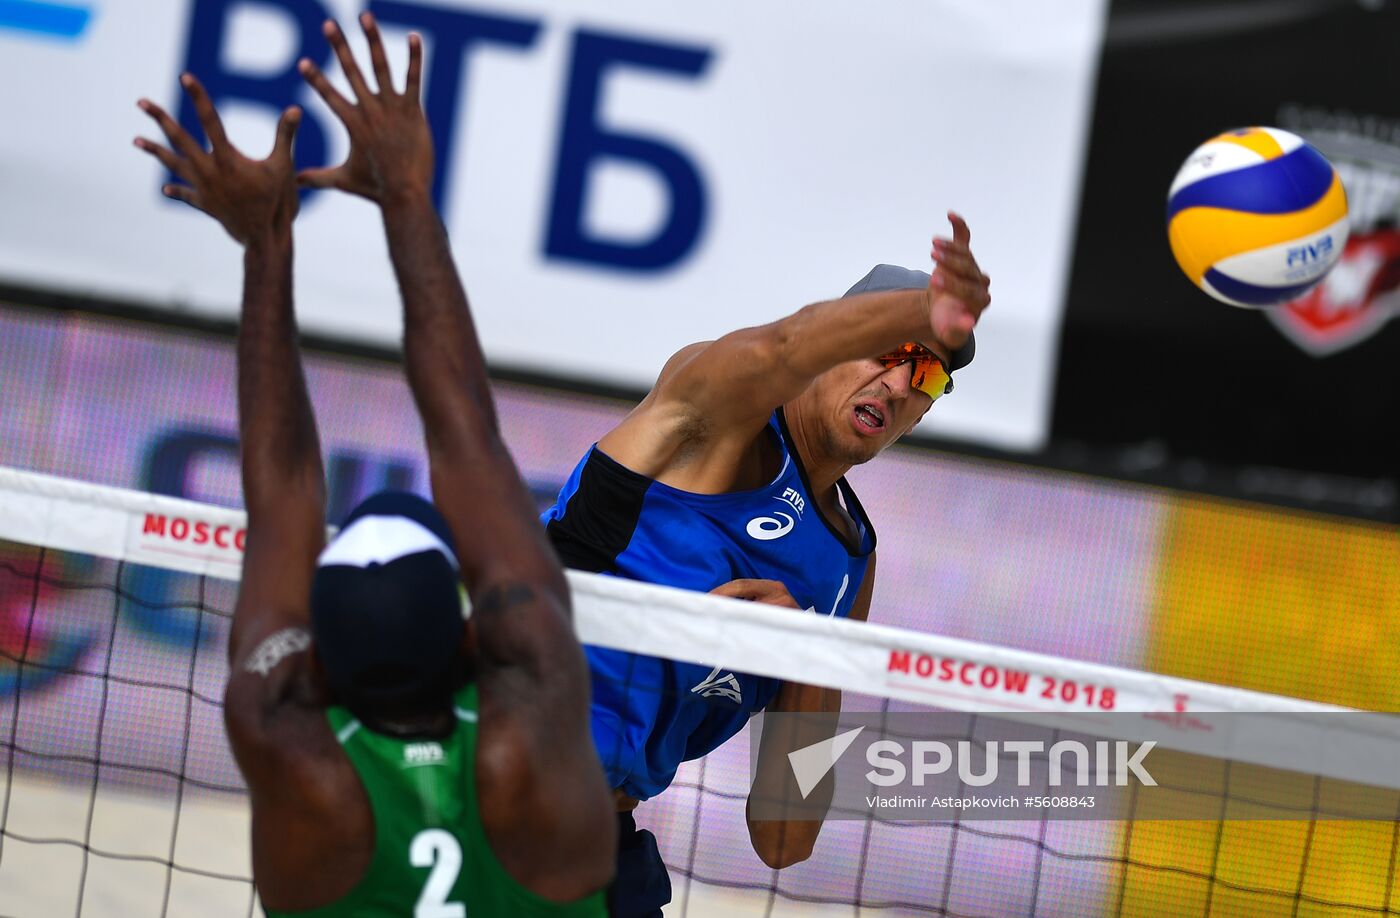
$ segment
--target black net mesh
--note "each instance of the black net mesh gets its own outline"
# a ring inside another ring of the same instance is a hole
[[[0,541],[0,915],[260,915],[250,878],[245,791],[224,737],[221,710],[229,620],[236,584]],[[684,765],[671,788],[636,809],[637,824],[655,832],[675,889],[668,915],[903,914],[958,916],[1299,916],[1400,914],[1396,880],[1400,820],[1359,822],[1319,819],[1329,804],[1319,779],[1312,811],[1288,820],[1245,820],[1250,802],[1230,795],[1230,763],[1222,763],[1219,820],[1158,821],[1129,799],[1130,820],[909,821],[870,815],[827,823],[812,859],[781,871],[766,868],[751,850],[745,819],[749,779],[748,730],[713,754]],[[893,715],[915,707],[889,699],[847,694],[845,708]],[[962,737],[978,743],[987,718],[966,714]]]
[[[221,698],[227,670],[224,655],[235,584],[0,542],[0,754],[5,776],[0,818],[0,913],[18,915],[79,914],[252,914],[255,908],[246,853],[246,793],[223,736]],[[230,828],[238,833],[240,845],[223,843]],[[231,907],[209,909],[206,901]]]

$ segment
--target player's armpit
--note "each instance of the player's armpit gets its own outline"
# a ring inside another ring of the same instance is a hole
[[[713,425],[672,380],[692,361],[702,354],[714,342],[699,342],[684,347],[669,358],[651,391],[620,423],[598,441],[599,450],[631,471],[654,478],[663,475],[677,460],[682,461],[703,449],[714,430]]]

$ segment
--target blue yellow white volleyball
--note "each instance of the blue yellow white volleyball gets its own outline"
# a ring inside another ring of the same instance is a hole
[[[1228,131],[1205,142],[1188,157],[1170,187],[1167,210],[1168,235],[1173,256],[1192,282],[1216,299],[1241,307],[1269,307],[1291,302],[1323,279],[1340,258],[1349,234],[1347,199],[1337,172],[1323,155],[1295,134],[1269,127],[1254,127]]]

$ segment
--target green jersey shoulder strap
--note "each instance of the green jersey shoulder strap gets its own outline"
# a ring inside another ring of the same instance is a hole
[[[602,891],[570,904],[553,903],[533,894],[510,877],[492,852],[481,824],[475,779],[478,703],[477,687],[472,683],[454,696],[456,725],[451,735],[441,740],[401,739],[368,730],[345,708],[331,707],[327,712],[330,726],[359,776],[371,804],[375,834],[373,855],[367,872],[352,891],[335,904],[297,913],[267,911],[269,918],[338,918],[342,916],[413,916],[417,918],[464,918],[468,916],[520,916],[524,918],[606,918]]]

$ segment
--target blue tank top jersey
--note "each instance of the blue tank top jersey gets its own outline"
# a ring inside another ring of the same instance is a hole
[[[859,531],[858,545],[831,526],[819,511],[779,409],[767,428],[782,456],[782,470],[767,487],[712,496],[682,491],[627,469],[593,446],[576,466],[555,503],[541,518],[565,566],[697,591],[706,591],[736,578],[780,580],[808,613],[846,617],[850,612],[876,541],[874,529],[846,479],[837,482],[843,502]],[[612,786],[641,801],[667,788],[681,762],[703,756],[736,734],[777,692],[781,680],[590,646],[586,650],[592,677],[591,732]]]

